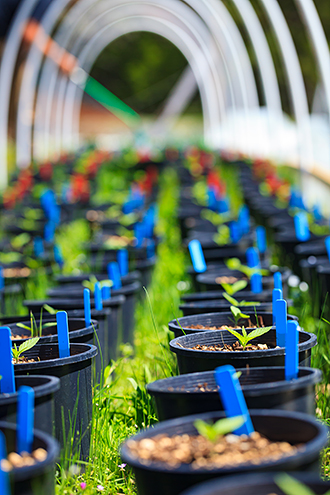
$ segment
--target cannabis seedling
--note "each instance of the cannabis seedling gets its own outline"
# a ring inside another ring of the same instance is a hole
[[[217,441],[221,437],[227,434],[232,432],[240,427],[244,424],[245,420],[244,416],[237,416],[229,418],[224,418],[219,420],[213,424],[211,424],[200,419],[196,420],[194,423],[194,425],[200,435],[207,439],[213,443]]]
[[[269,332],[272,328],[272,326],[268,327],[264,327],[258,328],[248,333],[250,334],[247,333],[244,326],[242,328],[242,334],[234,330],[227,327],[226,328],[227,332],[228,331],[238,339],[240,343],[243,348],[244,351],[248,345],[252,345],[248,343],[255,338],[259,337]]]
[[[39,337],[35,337],[25,341],[17,348],[16,343],[12,349],[12,356],[16,363],[18,363],[23,352],[27,351],[34,347],[38,342],[39,341]]]

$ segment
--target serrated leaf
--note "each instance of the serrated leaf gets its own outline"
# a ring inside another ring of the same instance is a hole
[[[294,478],[286,473],[280,473],[273,478],[277,486],[282,490],[284,494],[289,495],[315,495],[314,491],[298,480]]]
[[[263,335],[269,332],[272,328],[272,326],[268,326],[270,327],[261,327],[256,329],[252,331],[248,334],[248,341]]]
[[[223,293],[223,297],[231,304],[234,306],[238,306],[239,304],[239,303],[236,299],[232,297],[227,293],[225,293],[227,292]]]

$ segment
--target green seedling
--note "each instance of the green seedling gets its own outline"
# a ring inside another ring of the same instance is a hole
[[[42,321],[43,309],[42,307],[40,314],[39,326],[38,326],[35,318],[31,311],[30,314],[30,326],[28,326],[22,323],[17,323],[17,327],[25,329],[30,332],[31,338],[36,337],[36,336],[41,337],[43,328],[51,327],[56,326],[57,322],[48,322],[43,324]]]
[[[13,359],[17,362],[21,359],[21,355],[32,348],[38,343],[39,339],[39,337],[35,337],[24,341],[18,348],[15,343],[13,348],[12,346],[12,355]]]
[[[24,232],[16,236],[12,239],[11,244],[14,249],[20,249],[25,245],[29,243],[31,239],[31,237],[28,233]]]
[[[226,326],[226,330],[228,331],[238,339],[240,343],[243,348],[243,350],[245,350],[247,346],[252,344],[249,344],[250,341],[267,333],[272,329],[272,326],[258,328],[248,333],[250,334],[247,333],[245,328],[243,325],[242,330],[242,334],[241,334],[235,330],[227,328]]]
[[[233,258],[226,260],[226,266],[231,270],[236,270],[240,271],[248,277],[248,279],[251,279],[252,275],[256,273],[259,273],[264,276],[269,275],[269,271],[268,270],[255,267],[252,268],[242,264],[240,260],[237,258]]]
[[[238,326],[238,323],[239,319],[243,318],[245,319],[249,318],[249,315],[243,314],[239,308],[235,306],[230,306],[230,309],[235,321],[235,326]]]
[[[219,226],[217,232],[213,237],[214,243],[215,241],[218,245],[223,246],[230,243],[230,230],[228,226],[224,224]]]
[[[213,424],[211,424],[200,419],[196,420],[194,423],[194,425],[200,435],[207,439],[214,444],[220,437],[232,432],[237,429],[244,424],[245,420],[244,416],[236,416],[231,418],[224,418],[219,420]]]
[[[233,306],[238,308],[241,306],[256,306],[260,305],[260,302],[254,301],[238,301],[233,297],[232,296],[237,292],[244,289],[247,285],[247,281],[243,280],[239,280],[239,281],[232,283],[234,284],[223,283],[221,284],[225,291],[222,296]],[[236,318],[234,314],[232,308],[231,310],[236,322]]]
[[[281,473],[275,476],[274,480],[277,486],[281,489],[284,494],[289,495],[316,495],[314,491],[303,483],[295,478],[294,478],[286,473]],[[323,495],[330,495],[330,490],[327,490]]]
[[[91,275],[89,279],[90,280],[84,280],[82,283],[83,286],[89,289],[93,294],[95,290],[95,285],[98,281],[101,289],[106,286],[111,287],[113,286],[113,282],[111,280],[107,280],[99,281],[97,279],[94,275]]]

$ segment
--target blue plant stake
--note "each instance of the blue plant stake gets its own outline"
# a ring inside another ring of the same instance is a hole
[[[275,310],[276,332],[276,340],[277,346],[285,347],[286,343],[287,325],[287,303],[284,299],[280,299],[275,302],[275,308],[273,308],[273,313]]]
[[[9,477],[7,472],[2,470],[1,467],[1,460],[3,459],[7,459],[6,442],[4,434],[0,431],[0,494],[3,495],[10,495],[10,492]]]
[[[208,208],[213,211],[216,211],[217,207],[217,200],[215,190],[212,188],[208,188]]]
[[[283,298],[282,291],[283,290],[279,289],[275,288],[277,289],[273,289],[272,296],[272,300],[273,318],[273,326],[276,325],[276,309],[275,302],[278,300]]]
[[[144,228],[142,223],[140,222],[141,223],[136,223],[134,229],[134,235],[136,239],[136,247],[138,248],[142,246],[143,245],[144,235]]]
[[[260,273],[254,273],[251,277],[251,290],[254,294],[258,294],[262,292],[262,277]]]
[[[329,261],[330,261],[330,236],[329,236],[325,238],[325,244],[326,248]]]
[[[236,244],[241,238],[241,233],[240,228],[238,222],[234,221],[229,222],[230,236],[232,243]]]
[[[11,330],[7,327],[0,327],[0,376],[1,374],[0,387],[1,393],[7,393],[11,394],[16,392],[14,373],[14,366],[12,360],[12,353]]]
[[[65,358],[70,356],[70,344],[69,339],[68,316],[66,311],[60,311],[56,313],[58,340],[59,354],[59,358]]]
[[[103,285],[101,291],[102,296],[102,300],[106,300],[111,298],[111,289],[109,285]]]
[[[196,273],[201,273],[206,272],[207,268],[204,255],[200,241],[196,240],[191,240],[188,245],[191,258],[193,265],[193,267]]]
[[[102,296],[100,284],[98,281],[96,284],[95,282],[94,293],[95,308],[97,311],[101,311],[103,308]]]
[[[285,361],[285,379],[290,380],[298,378],[298,362],[299,352],[298,347],[299,341],[298,322],[292,320],[287,322],[286,348]]]
[[[113,289],[116,290],[121,288],[122,284],[120,274],[119,267],[117,262],[110,262],[107,267],[108,269],[108,275],[110,280],[112,280],[113,284]]]
[[[155,253],[155,241],[152,239],[148,239],[146,251],[147,255],[147,258],[150,259],[154,257]]]
[[[308,224],[308,220],[307,216],[305,212],[298,212],[294,217],[295,232],[296,234],[297,239],[302,242],[308,241],[310,238],[310,233]]]
[[[37,258],[41,258],[44,254],[44,250],[43,241],[41,237],[40,236],[36,236],[34,239],[33,243],[34,247],[34,253]]]
[[[254,432],[253,426],[243,393],[238,379],[236,375],[236,371],[234,367],[230,365],[227,365],[216,368],[214,374],[216,383],[219,388],[219,394],[227,417],[243,416],[245,419],[245,423],[233,433],[240,435],[244,434],[249,435]]]
[[[280,289],[282,292],[282,276],[281,272],[275,272],[273,277],[274,281],[274,289]]]
[[[33,388],[26,386],[21,386],[18,392],[18,402],[17,425],[17,449],[18,453],[26,452],[31,454],[32,450],[33,439],[34,417],[34,400],[35,396]]]
[[[56,244],[55,244],[53,249],[54,257],[55,262],[59,265],[60,269],[62,269],[64,265],[64,262],[62,254],[60,247]]]
[[[120,249],[122,250],[118,250],[117,257],[117,261],[119,266],[120,274],[122,277],[128,274],[129,268],[129,263],[128,250],[126,249]]]
[[[229,210],[229,203],[227,198],[223,198],[218,201],[218,213],[223,214],[228,212]]]
[[[5,284],[5,282],[3,272],[3,267],[0,266],[0,290],[2,290],[4,288]]]
[[[252,268],[260,266],[260,262],[257,250],[253,247],[251,247],[246,250],[246,255],[247,263],[250,268]]]
[[[260,253],[263,254],[265,253],[267,249],[267,245],[266,230],[263,226],[259,226],[256,228],[257,246],[257,247]]]
[[[250,214],[249,209],[247,205],[243,205],[239,211],[238,220],[239,227],[242,234],[246,234],[249,232],[250,228]]]
[[[91,313],[90,294],[90,290],[87,288],[85,288],[83,292],[84,296],[84,309],[85,321],[86,327],[90,326],[91,324]]]

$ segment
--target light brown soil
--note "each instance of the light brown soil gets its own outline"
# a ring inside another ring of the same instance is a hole
[[[133,457],[137,458],[144,464],[148,465],[154,462],[163,463],[169,467],[176,468],[183,464],[191,464],[193,469],[206,468],[223,468],[229,466],[235,466],[246,463],[256,465],[294,455],[299,450],[303,449],[304,445],[294,446],[286,442],[273,442],[255,431],[250,436],[244,435],[238,436],[231,434],[222,437],[213,443],[200,435],[192,436],[187,434],[170,437],[164,434],[158,435],[152,438],[146,438],[139,441],[130,440],[127,445]]]
[[[39,462],[43,462],[47,457],[47,451],[41,448],[38,448],[30,454],[26,453],[18,454],[15,452],[10,453],[6,459],[1,460],[1,467],[4,471],[8,472],[15,468],[20,468],[33,465]]]
[[[232,345],[224,344],[206,345],[202,345],[198,344],[195,346],[190,349],[192,349],[196,350],[211,351],[227,351],[231,352],[236,351],[241,351],[266,350],[270,348],[267,344],[248,344],[243,350],[243,346],[240,345],[239,341],[237,341]]]

